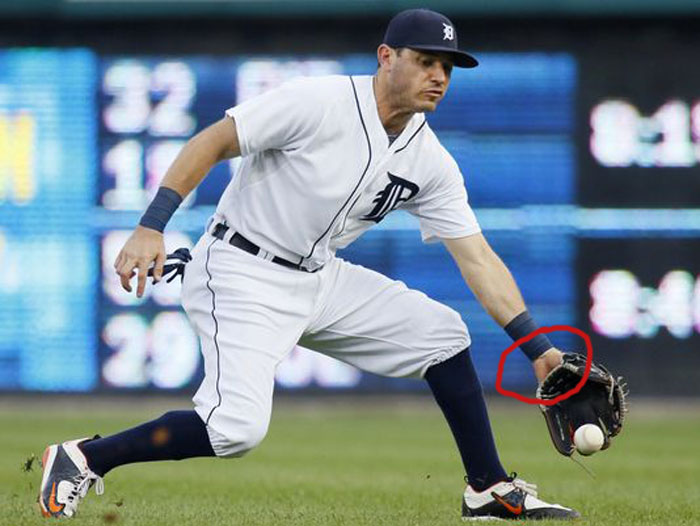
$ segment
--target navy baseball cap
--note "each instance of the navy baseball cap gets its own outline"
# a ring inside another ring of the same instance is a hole
[[[404,47],[419,50],[445,52],[453,58],[455,67],[472,68],[478,66],[478,61],[472,56],[464,51],[458,49],[458,43],[457,34],[453,24],[447,17],[437,12],[426,9],[410,9],[401,12],[394,16],[389,23],[384,38],[383,43],[393,48],[400,48]]]

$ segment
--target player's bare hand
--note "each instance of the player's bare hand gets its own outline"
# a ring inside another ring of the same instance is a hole
[[[136,295],[140,298],[144,294],[148,269],[154,262],[153,282],[157,283],[161,279],[166,256],[163,234],[153,229],[137,226],[117,257],[114,264],[115,271],[119,274],[122,287],[128,292],[133,291],[129,280],[138,274]]]
[[[549,372],[562,363],[563,353],[556,348],[552,347],[536,359],[532,364],[538,382],[541,382],[549,373]]]

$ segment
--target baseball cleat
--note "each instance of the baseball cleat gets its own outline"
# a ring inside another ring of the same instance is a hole
[[[43,517],[73,517],[80,502],[87,494],[90,488],[94,483],[96,490],[96,494],[101,495],[104,490],[103,479],[89,469],[86,458],[77,445],[89,439],[85,438],[47,446],[42,458],[43,473],[38,501]]]
[[[563,520],[580,518],[580,514],[576,511],[557,504],[550,504],[537,498],[537,487],[517,478],[517,474],[513,473],[505,480],[495,484],[481,492],[477,492],[468,485],[465,491],[462,502],[462,520],[483,520],[496,519],[525,520],[556,519]]]

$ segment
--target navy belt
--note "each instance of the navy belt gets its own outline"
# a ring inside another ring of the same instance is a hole
[[[257,257],[261,250],[259,246],[249,240],[236,231],[231,237],[229,241],[229,244],[253,255]],[[299,264],[291,262],[275,255],[270,261],[279,265],[306,272],[314,272],[319,269],[313,270],[309,270]],[[218,239],[223,240],[226,233],[229,229],[229,227],[221,223],[215,224],[212,235]]]

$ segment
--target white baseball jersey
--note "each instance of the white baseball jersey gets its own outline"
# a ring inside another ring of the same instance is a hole
[[[243,158],[239,172],[223,193],[215,217],[269,253],[319,271],[314,273],[290,268],[237,248],[207,231],[196,245],[182,283],[182,304],[200,337],[206,376],[194,397],[195,409],[206,424],[215,453],[221,456],[241,456],[258,444],[265,435],[270,417],[275,369],[297,343],[370,372],[391,377],[422,377],[430,366],[448,359],[471,345],[468,330],[457,312],[400,282],[334,256],[335,250],[348,244],[394,209],[403,208],[419,217],[423,239],[464,237],[481,230],[468,204],[462,177],[452,157],[443,149],[421,114],[415,115],[392,145],[379,119],[371,77],[334,76],[296,80],[228,110],[237,127]]]
[[[234,229],[268,252],[312,269],[322,266],[335,254],[336,249],[345,247],[392,210],[402,208],[419,217],[423,240],[461,237],[479,232],[480,228],[468,203],[462,175],[455,161],[439,142],[422,113],[415,115],[391,145],[378,114],[371,76],[328,76],[296,79],[226,111],[235,120],[243,161],[236,176],[226,189],[218,205],[217,214]]]

